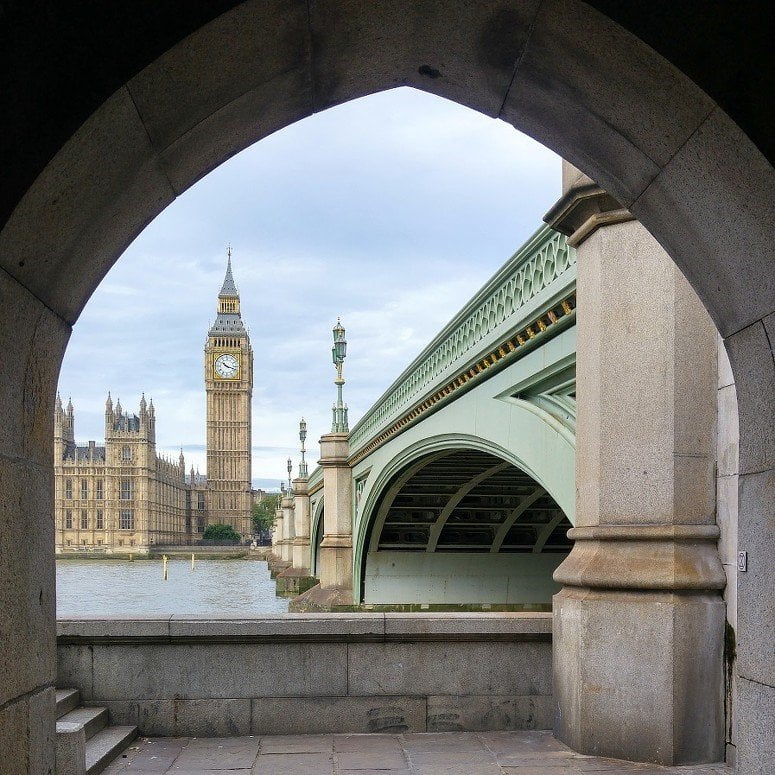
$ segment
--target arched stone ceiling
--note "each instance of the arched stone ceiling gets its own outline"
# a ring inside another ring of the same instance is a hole
[[[474,450],[456,450],[442,455],[434,454],[415,462],[404,471],[397,474],[387,486],[376,507],[372,549],[437,552],[569,552],[571,545],[565,534],[571,525],[554,499],[530,476],[509,463],[487,453]]]

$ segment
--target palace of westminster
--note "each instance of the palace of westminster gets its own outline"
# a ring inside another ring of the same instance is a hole
[[[154,405],[141,398],[138,415],[126,410],[108,394],[105,410],[105,446],[75,444],[73,403],[69,400],[65,409],[57,396],[54,425],[56,552],[146,553],[152,545],[186,544],[201,537],[207,523],[229,524],[245,538],[251,533],[251,511],[254,494],[251,485],[251,404],[253,373],[253,356],[249,337],[241,319],[239,294],[232,275],[230,250],[226,274],[218,299],[217,317],[208,334],[204,352],[204,375],[206,391],[207,477],[191,471],[186,475],[183,453],[176,462],[156,454],[156,421]]]

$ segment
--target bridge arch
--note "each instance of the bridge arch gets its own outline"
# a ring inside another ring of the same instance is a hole
[[[324,531],[324,514],[325,504],[322,495],[317,500],[312,502],[310,538],[310,572],[312,576],[319,577],[320,555],[320,544],[322,543]]]
[[[530,425],[532,443],[519,448],[503,444],[497,440],[463,432],[431,433],[431,427],[446,423],[443,411],[428,420],[428,430],[416,429],[404,439],[398,438],[403,446],[393,443],[393,455],[379,465],[376,460],[369,471],[355,527],[353,584],[355,599],[369,603],[366,587],[369,560],[379,551],[379,537],[383,530],[386,516],[385,499],[391,488],[405,484],[402,480],[429,463],[460,453],[479,456],[479,462],[472,467],[480,469],[467,478],[462,475],[459,487],[450,494],[459,498],[454,504],[451,496],[435,513],[436,522],[432,547],[425,545],[426,554],[435,553],[442,538],[446,522],[460,504],[465,507],[466,487],[476,488],[476,479],[491,470],[493,474],[504,473],[504,477],[523,478],[524,495],[529,497],[530,493],[552,500],[552,508],[562,514],[566,530],[575,520],[573,487],[563,486],[563,481],[573,481],[574,449],[567,436],[560,436],[554,426],[516,404],[503,407],[507,413],[521,415]],[[494,568],[493,555],[498,554],[506,537],[506,530],[502,528],[502,535],[494,528],[487,552]],[[518,510],[522,497],[516,497],[511,505],[504,500],[503,527],[510,518],[515,523],[522,512]],[[523,594],[522,601],[513,596],[509,603],[548,602],[548,596],[538,600],[534,594],[528,601]],[[498,558],[497,562],[502,581],[508,576],[507,561]],[[442,562],[437,561],[434,571],[437,578],[442,574]],[[476,563],[487,576],[486,562],[480,558]],[[548,577],[564,555],[557,552],[555,565],[548,571]],[[556,589],[547,580],[542,592]],[[482,555],[484,548],[479,546],[471,552]],[[462,592],[462,598],[451,602],[470,602]],[[412,443],[412,434],[421,437]],[[419,568],[424,564],[418,561],[413,564]],[[507,599],[491,601],[507,603]],[[547,569],[551,563],[543,562]]]

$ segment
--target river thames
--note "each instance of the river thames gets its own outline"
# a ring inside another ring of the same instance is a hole
[[[254,560],[197,560],[192,571],[190,559],[171,559],[168,565],[168,580],[163,579],[162,560],[85,560],[69,559],[56,562],[57,604],[57,618],[88,616],[130,617],[174,614],[193,615],[255,615],[287,612],[288,600],[275,595],[275,582],[270,576],[266,562]]]

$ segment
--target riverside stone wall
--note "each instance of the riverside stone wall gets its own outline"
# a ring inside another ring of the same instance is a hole
[[[257,619],[209,619],[175,618],[131,620],[101,619],[58,621],[58,686],[79,688],[85,704],[107,706],[114,723],[138,725],[142,735],[211,736],[258,734],[405,732],[477,730],[548,729],[552,724],[551,665],[551,614],[533,613],[432,614],[383,614],[268,615]]]

